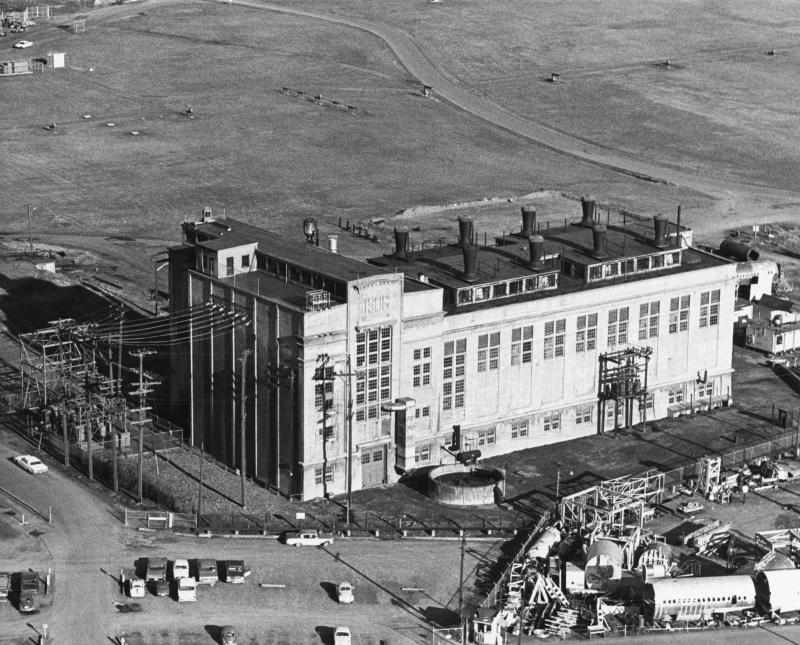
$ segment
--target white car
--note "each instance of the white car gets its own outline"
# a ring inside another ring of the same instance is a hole
[[[22,40],[17,42],[12,46],[15,48],[28,48],[32,46],[34,42],[26,40]]]
[[[20,455],[14,457],[13,460],[16,464],[32,474],[40,474],[48,471],[48,467],[37,458],[31,455]]]
[[[172,580],[178,580],[190,577],[189,570],[189,563],[187,559],[177,559],[173,561],[172,572]]]
[[[349,627],[345,626],[339,626],[335,628],[334,637],[334,645],[351,645],[351,633]]]
[[[324,546],[333,543],[333,536],[322,536],[319,531],[312,529],[308,529],[286,534],[285,543],[291,546]]]
[[[350,604],[354,602],[353,588],[350,583],[345,581],[338,584],[337,587],[337,594],[338,602],[344,604]]]

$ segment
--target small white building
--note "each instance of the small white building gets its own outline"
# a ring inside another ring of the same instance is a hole
[[[770,295],[764,295],[758,301],[753,302],[753,313],[746,325],[746,346],[770,353],[780,353],[800,348],[800,308],[797,303]]]
[[[65,68],[65,52],[47,52],[47,66],[51,68]]]

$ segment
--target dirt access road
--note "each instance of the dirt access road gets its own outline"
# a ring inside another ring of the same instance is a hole
[[[381,39],[394,53],[400,63],[423,84],[434,88],[435,96],[487,122],[524,138],[544,149],[593,166],[649,182],[669,184],[687,188],[712,197],[717,201],[716,212],[700,219],[689,217],[688,221],[698,233],[709,233],[758,221],[768,213],[774,217],[773,206],[774,202],[796,200],[799,193],[753,184],[738,182],[734,183],[715,178],[712,171],[704,175],[685,173],[681,169],[631,157],[611,148],[598,145],[513,113],[494,101],[461,87],[457,78],[443,71],[428,58],[409,34],[394,27],[369,21],[298,9],[256,0],[217,0],[221,2],[290,14],[352,27],[369,33]]]

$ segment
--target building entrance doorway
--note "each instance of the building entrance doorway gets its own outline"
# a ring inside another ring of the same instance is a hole
[[[361,448],[362,480],[362,487],[366,488],[380,485],[386,482],[386,446],[378,446],[380,447]]]

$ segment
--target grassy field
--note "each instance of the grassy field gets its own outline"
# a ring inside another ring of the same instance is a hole
[[[763,11],[740,2],[682,4],[677,8],[619,2],[533,3],[523,7],[509,2],[334,2],[302,2],[292,6],[393,24],[411,34],[429,58],[451,78],[518,114],[622,153],[743,185],[727,202],[677,186],[646,183],[563,157],[490,125],[443,102],[420,98],[418,88],[382,41],[362,31],[315,20],[227,4],[146,2],[92,10],[84,36],[69,32],[72,16],[64,13],[33,28],[31,56],[65,50],[68,68],[25,77],[1,79],[0,122],[4,132],[0,224],[5,233],[27,230],[26,203],[34,203],[33,229],[45,240],[57,233],[101,237],[113,234],[174,242],[179,222],[206,204],[221,212],[280,230],[293,232],[302,218],[313,214],[328,226],[342,217],[357,220],[389,215],[405,207],[501,195],[519,195],[543,188],[588,193],[645,212],[671,211],[682,202],[687,218],[742,212],[750,183],[791,189],[797,172],[796,109],[786,88],[796,85],[795,25],[781,3]],[[356,116],[279,93],[283,86],[357,107]],[[791,217],[795,203],[782,198],[762,205],[782,218]],[[542,82],[551,70],[563,73],[560,85]],[[118,244],[106,245],[109,255],[130,253]],[[657,63],[667,57],[673,62],[669,70]],[[182,113],[191,104],[194,119]]]

